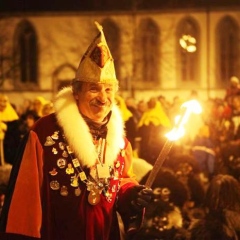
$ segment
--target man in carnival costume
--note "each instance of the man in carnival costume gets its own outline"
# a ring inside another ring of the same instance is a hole
[[[131,145],[124,135],[124,124],[119,110],[113,101],[118,88],[118,82],[115,75],[113,59],[105,39],[102,27],[96,22],[99,33],[89,47],[81,60],[71,87],[64,88],[58,93],[54,102],[54,113],[39,119],[25,140],[25,145],[19,149],[18,159],[12,171],[0,222],[0,239],[20,239],[65,240],[120,240],[120,232],[117,213],[120,215],[126,235],[130,236],[140,228],[144,215],[144,211],[152,196],[152,190],[141,185],[135,180],[132,171],[132,150]]]

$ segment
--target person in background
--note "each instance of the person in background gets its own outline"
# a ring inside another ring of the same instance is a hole
[[[213,177],[207,189],[204,202],[205,212],[205,216],[197,221],[192,223],[189,229],[191,236],[190,240],[210,240],[214,239],[223,240],[235,240],[239,239],[240,235],[240,186],[238,181],[232,176],[228,175],[218,174]]]
[[[148,105],[146,101],[144,100],[139,100],[137,103],[137,111],[139,116],[138,120],[139,122],[142,116],[145,112],[146,110],[147,112],[148,106]]]
[[[232,108],[232,101],[234,96],[239,95],[240,95],[240,86],[238,77],[234,76],[233,75],[230,79],[230,85],[226,88],[226,92],[224,98],[224,99],[227,103],[230,108]]]
[[[19,121],[19,117],[16,111],[13,107],[9,100],[8,96],[4,94],[0,94],[0,145],[1,161],[1,165],[3,165],[6,163],[12,164],[15,155],[15,151],[18,146],[20,142]]]
[[[210,132],[209,127],[206,123],[204,126],[200,127],[199,131],[193,140],[191,149],[194,157],[197,161],[199,165],[200,171],[200,177],[201,177],[203,181],[209,181],[216,171],[215,167],[216,157],[215,146],[211,138],[210,137]]]
[[[39,117],[42,117],[43,115],[42,111],[44,106],[47,102],[47,101],[44,97],[40,96],[37,96],[33,101],[32,110],[33,110],[37,113]]]
[[[148,108],[143,114],[137,126],[137,137],[141,138],[139,139],[139,152],[138,154],[140,158],[144,159],[151,164],[155,164],[154,163],[164,143],[165,139],[166,139],[164,135],[170,130],[171,123],[160,102],[156,98],[152,97],[148,102]]]
[[[45,116],[54,112],[53,103],[51,101],[47,101],[43,106],[42,111],[42,116]]]
[[[36,121],[40,118],[36,112],[37,111],[32,110],[28,110],[23,114],[21,115],[20,120],[20,127],[19,127],[21,134],[21,138],[25,138],[24,137],[30,130],[34,125]]]
[[[131,145],[124,134],[124,123],[119,110],[114,101],[115,95],[118,89],[118,81],[115,74],[113,59],[104,36],[102,27],[96,22],[99,33],[91,44],[82,58],[71,86],[61,89],[54,100],[54,113],[43,117],[39,119],[24,140],[25,144],[19,149],[18,160],[12,172],[0,220],[0,233],[1,239],[15,240],[19,239],[24,240],[36,239],[47,240],[120,240],[120,232],[117,212],[121,216],[126,236],[131,238],[141,226],[145,208],[151,200],[152,190],[138,183],[135,179],[132,169],[132,150]]]
[[[137,125],[134,119],[133,114],[127,107],[125,101],[121,96],[117,95],[115,98],[116,103],[118,106],[121,112],[122,117],[125,125],[126,136],[129,141],[130,141],[132,148],[134,151],[135,153],[135,145],[136,131],[136,127]]]
[[[130,110],[133,115],[133,117],[135,121],[136,125],[140,119],[141,115],[141,111],[140,113],[137,107],[137,104],[135,98],[131,97],[127,97],[125,100],[126,105],[129,110]]]

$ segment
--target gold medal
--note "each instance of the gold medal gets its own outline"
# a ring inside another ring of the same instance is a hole
[[[62,150],[64,150],[65,146],[66,145],[62,142],[59,142],[59,148]]]
[[[56,140],[60,137],[58,135],[59,131],[55,131],[53,135],[51,136],[53,140],[54,139]]]
[[[66,186],[62,186],[60,190],[60,194],[63,196],[67,196],[68,194],[68,190]]]
[[[54,153],[56,155],[58,152],[56,148],[52,148],[53,155]]]
[[[58,190],[60,187],[60,185],[58,181],[54,180],[50,182],[50,188],[53,190]]]
[[[55,141],[49,136],[46,137],[46,143],[45,141],[44,146],[51,146],[55,144]]]
[[[67,164],[67,163],[66,159],[62,158],[61,158],[57,160],[57,166],[62,169],[63,168],[65,168]]]
[[[73,158],[75,159],[72,159],[72,162],[75,168],[79,167],[80,165],[80,164],[77,158]]]
[[[76,196],[80,196],[81,192],[81,189],[79,187],[75,189],[74,192]]]
[[[85,181],[87,178],[85,172],[80,172],[79,175],[81,181]]]
[[[68,146],[66,147],[69,154],[72,154],[73,153],[72,149]]]
[[[68,157],[68,155],[67,151],[64,150],[62,154],[63,157]]]
[[[67,174],[73,174],[74,172],[74,168],[73,168],[71,163],[68,163],[67,166],[66,171],[65,169],[66,173]]]
[[[93,205],[97,205],[100,201],[100,195],[98,191],[99,190],[91,190],[88,196],[88,200],[89,204]]]
[[[72,176],[71,179],[71,186],[76,187],[80,186],[79,185],[78,181],[78,177],[75,175],[76,176]]]
[[[49,170],[49,174],[52,176],[54,176],[58,174],[58,171],[57,173],[56,168],[53,168],[50,172]]]

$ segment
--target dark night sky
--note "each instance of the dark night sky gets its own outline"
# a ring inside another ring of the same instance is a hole
[[[219,7],[226,6],[236,6],[240,7],[240,0],[119,0],[121,1],[113,0],[0,0],[0,12],[31,12],[54,11],[78,11],[115,10],[132,10],[135,2],[137,9],[141,10],[154,9],[164,9],[185,8],[206,7],[207,3],[211,6]]]

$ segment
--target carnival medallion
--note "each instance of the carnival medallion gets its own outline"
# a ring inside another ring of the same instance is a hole
[[[53,190],[58,190],[60,187],[60,185],[58,181],[54,180],[50,182],[50,188]]]
[[[81,192],[81,189],[79,187],[75,189],[74,192],[76,196],[80,196]]]
[[[94,190],[92,189],[89,194],[88,196],[88,200],[89,204],[93,205],[97,205],[100,201],[100,195],[98,190]]]
[[[51,146],[55,144],[55,141],[49,136],[46,137],[46,143],[45,141],[44,146]]]
[[[66,186],[62,186],[60,190],[60,194],[63,196],[67,196],[68,194],[68,190]]]

